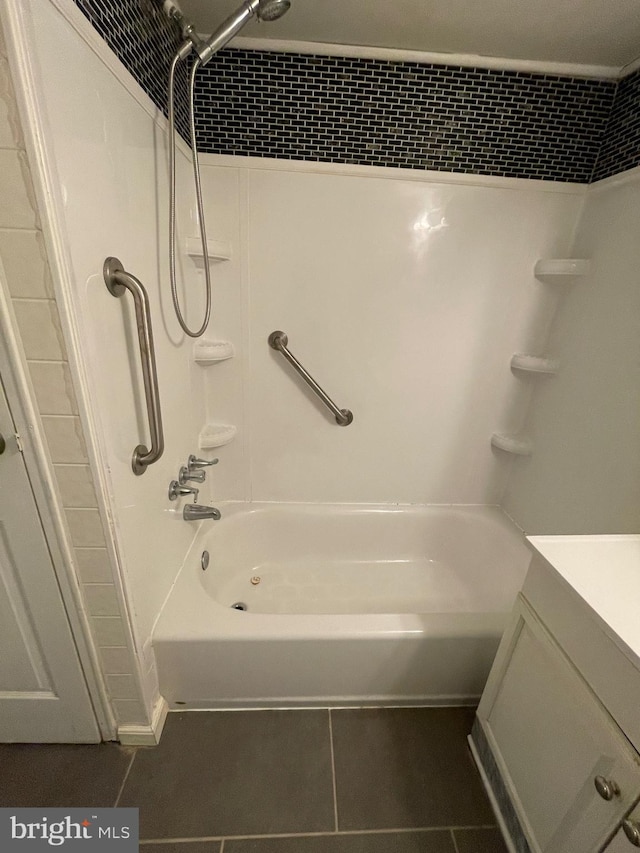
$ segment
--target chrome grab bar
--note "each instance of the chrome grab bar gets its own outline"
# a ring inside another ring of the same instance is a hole
[[[351,411],[347,409],[340,409],[304,368],[287,347],[288,341],[287,335],[282,331],[274,331],[269,335],[268,342],[270,347],[280,352],[334,415],[337,423],[341,426],[347,426],[353,422],[353,415]]]
[[[148,466],[154,463],[162,456],[164,449],[164,440],[150,312],[147,292],[141,282],[125,270],[120,261],[113,257],[107,257],[104,263],[103,270],[105,283],[110,293],[115,297],[123,296],[126,288],[131,292],[134,302],[148,419],[151,444],[150,449],[140,443],[134,448],[132,459],[132,469],[135,475],[142,475]]]

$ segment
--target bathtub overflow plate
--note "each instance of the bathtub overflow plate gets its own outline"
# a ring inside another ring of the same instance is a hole
[[[208,550],[203,550],[201,557],[201,567],[204,572],[208,568],[210,556]]]

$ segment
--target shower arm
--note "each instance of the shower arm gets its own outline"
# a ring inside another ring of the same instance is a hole
[[[343,426],[347,426],[353,422],[353,415],[351,411],[347,409],[340,409],[306,370],[290,351],[287,347],[288,341],[287,335],[283,332],[278,330],[273,332],[269,335],[268,342],[270,347],[282,353],[285,358],[333,414],[338,425]]]
[[[183,22],[183,36],[185,40],[178,50],[179,59],[185,59],[194,48],[198,55],[202,66],[206,64],[212,57],[216,53],[232,39],[256,13],[260,4],[260,0],[245,0],[240,8],[228,17],[207,40],[201,39],[196,32],[193,24]]]

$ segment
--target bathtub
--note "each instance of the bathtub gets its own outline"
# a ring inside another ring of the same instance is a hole
[[[480,696],[509,613],[530,561],[522,534],[497,507],[340,506],[297,504],[233,504],[222,507],[222,521],[204,521],[156,624],[153,640],[161,692],[172,708],[194,709],[319,706],[472,704]],[[209,565],[203,570],[201,557],[208,550]]]

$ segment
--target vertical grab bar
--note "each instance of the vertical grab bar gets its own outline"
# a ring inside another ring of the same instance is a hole
[[[132,469],[135,475],[142,475],[150,465],[157,461],[162,456],[164,449],[164,440],[150,311],[147,292],[141,282],[125,270],[120,261],[113,257],[109,257],[104,262],[103,271],[105,283],[110,293],[115,297],[123,296],[126,288],[131,292],[134,302],[148,419],[151,444],[149,449],[143,444],[136,445],[132,457]]]

